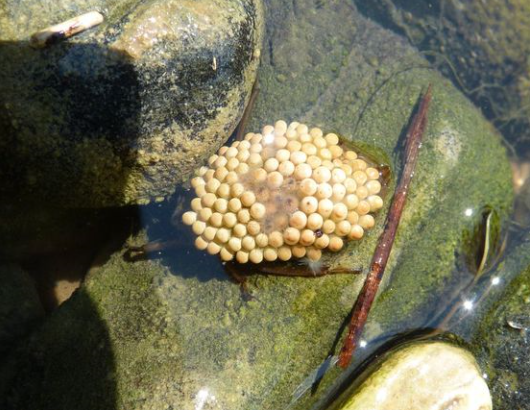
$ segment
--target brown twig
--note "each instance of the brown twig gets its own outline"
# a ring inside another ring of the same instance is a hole
[[[383,232],[380,237],[372,260],[370,272],[367,277],[353,309],[348,332],[339,356],[338,365],[343,368],[348,366],[360,338],[371,307],[377,293],[392,247],[406,201],[408,191],[414,172],[422,139],[427,125],[427,114],[431,98],[431,85],[421,99],[419,107],[407,131],[404,158],[404,167],[391,204]]]

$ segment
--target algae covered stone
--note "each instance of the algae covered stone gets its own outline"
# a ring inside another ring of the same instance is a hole
[[[360,8],[364,13],[390,27],[406,37],[414,44],[469,96],[502,131],[505,137],[517,146],[518,152],[528,154],[529,127],[530,73],[530,4],[524,0],[492,0],[486,1],[437,0],[428,2],[422,1],[356,1]]]
[[[165,198],[203,160],[223,143],[238,123],[255,79],[261,46],[262,16],[260,0],[149,1],[138,3],[128,1],[26,2],[4,0],[0,5],[0,129],[2,133],[0,144],[0,172],[2,191],[8,194],[26,193],[53,203],[70,206],[95,207],[145,203]],[[49,26],[90,11],[99,11],[104,17],[103,23],[67,40],[36,49],[30,47],[29,39],[32,34]]]
[[[528,244],[528,235],[525,235],[525,241],[505,256],[505,263],[493,274],[499,281],[507,285],[504,289],[493,291],[494,302],[477,312],[482,319],[468,338],[472,343],[474,354],[485,364],[484,369],[487,374],[493,398],[494,408],[499,409],[512,409],[520,407],[521,403],[525,403],[530,393],[530,370],[527,359],[530,336],[530,256]]]
[[[226,277],[219,259],[195,249],[192,239],[161,259],[129,262],[118,251],[41,329],[28,344],[10,357],[9,365],[1,373],[0,398],[6,398],[0,407],[12,410],[31,405],[33,409],[65,408],[66,396],[79,409],[94,408],[104,388],[115,389],[107,397],[116,409],[164,409],[169,405],[185,410],[201,408],[256,409],[308,409],[327,395],[343,372],[325,359],[336,352],[341,325],[349,313],[365,276],[343,275],[309,279],[251,275],[248,285],[256,298],[248,302],[242,301],[239,288]],[[391,167],[394,176],[387,191],[390,199],[402,163],[399,155],[401,139],[422,91],[433,83],[433,97],[428,126],[407,203],[384,280],[363,335],[363,348],[358,349],[354,365],[361,362],[389,337],[424,325],[461,285],[458,266],[465,231],[470,233],[482,219],[481,208],[491,206],[505,219],[512,200],[510,168],[498,136],[472,104],[435,70],[406,41],[361,16],[353,3],[272,0],[267,3],[268,52],[264,54],[259,80],[261,89],[247,132],[278,119],[308,123],[353,142],[360,151]],[[341,253],[324,253],[321,262],[327,266],[368,267],[387,212],[388,203],[380,211],[381,217],[361,241],[349,243]],[[86,380],[84,369],[107,375],[107,384],[87,384],[83,395],[69,394],[75,378]],[[95,336],[75,344],[77,360],[70,356],[61,358],[61,351],[74,343],[74,333],[97,323],[104,324]],[[79,357],[91,357],[100,342],[108,356],[93,366]],[[45,374],[53,374],[53,389],[41,396],[40,382]],[[316,374],[325,376],[313,395],[309,394]],[[131,245],[146,243],[145,234],[131,237]],[[337,20],[352,22],[337,31]],[[30,354],[37,346],[48,355]],[[175,232],[175,240],[186,239],[180,232]],[[65,339],[63,347],[51,349]],[[76,373],[61,370],[81,369]]]
[[[333,406],[333,410],[422,410],[426,409],[439,410],[492,410],[492,401],[488,387],[473,356],[467,350],[442,342],[420,342],[396,349],[378,360],[378,364],[371,370],[362,383],[347,395],[340,405]]]

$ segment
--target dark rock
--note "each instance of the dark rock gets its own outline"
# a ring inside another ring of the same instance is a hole
[[[0,132],[0,173],[2,192],[8,195],[25,194],[59,206],[95,207],[140,204],[162,199],[173,192],[176,185],[187,177],[191,171],[226,140],[240,119],[256,75],[261,45],[262,18],[260,0],[205,0],[190,2],[153,0],[137,3],[127,1],[25,2],[4,0],[0,5]],[[30,34],[94,9],[106,16],[103,24],[71,38],[42,49],[30,48],[28,41]]]
[[[35,286],[31,277],[17,265],[11,264],[0,266],[0,357],[5,357],[9,349],[13,348],[20,339],[27,335],[44,317],[44,311],[39,299]]]

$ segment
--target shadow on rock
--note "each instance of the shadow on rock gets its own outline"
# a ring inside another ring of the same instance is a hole
[[[58,282],[77,282],[77,287],[101,250],[113,237],[120,236],[114,243],[118,248],[123,242],[123,236],[116,235],[117,227],[131,226],[135,209],[88,209],[96,204],[120,204],[129,174],[136,162],[135,149],[140,129],[140,91],[135,70],[128,55],[97,44],[60,43],[45,49],[35,50],[26,43],[0,42],[0,181],[0,217],[4,222],[0,228],[0,237],[3,243],[0,260],[19,261],[35,279],[42,300],[48,310],[57,306],[54,300]],[[74,294],[75,302],[68,308],[55,310],[48,320],[27,339],[15,344],[0,372],[0,409],[34,408],[39,409],[114,409],[117,402],[116,385],[114,381],[115,363],[106,323],[84,288]],[[73,256],[66,261],[64,255]]]
[[[1,195],[11,199],[21,195],[31,197],[37,204],[50,203],[59,205],[90,206],[94,204],[119,204],[128,177],[136,161],[135,145],[140,131],[139,117],[141,106],[139,85],[134,67],[128,55],[94,44],[61,43],[46,49],[33,49],[26,43],[0,42],[0,130],[2,134],[0,157]]]
[[[11,410],[26,408],[39,409],[100,409],[111,410],[117,408],[117,388],[114,380],[115,362],[106,324],[101,318],[88,293],[83,288],[74,295],[75,302],[67,309],[60,309],[48,320],[44,328],[36,332],[10,358],[0,373],[0,409]]]

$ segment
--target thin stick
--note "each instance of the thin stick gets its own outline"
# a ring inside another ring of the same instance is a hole
[[[33,34],[30,39],[30,45],[35,48],[42,48],[50,45],[56,42],[66,39],[100,24],[104,21],[104,16],[100,13],[96,11],[92,11],[78,16],[58,24],[48,27],[43,30]]]
[[[387,218],[385,227],[379,239],[372,261],[370,271],[353,309],[348,332],[339,356],[338,366],[346,368],[350,362],[361,335],[384,272],[392,247],[406,201],[407,194],[414,172],[422,139],[427,125],[427,114],[431,98],[431,85],[421,99],[419,107],[407,132],[406,139],[404,168],[393,198]]]

